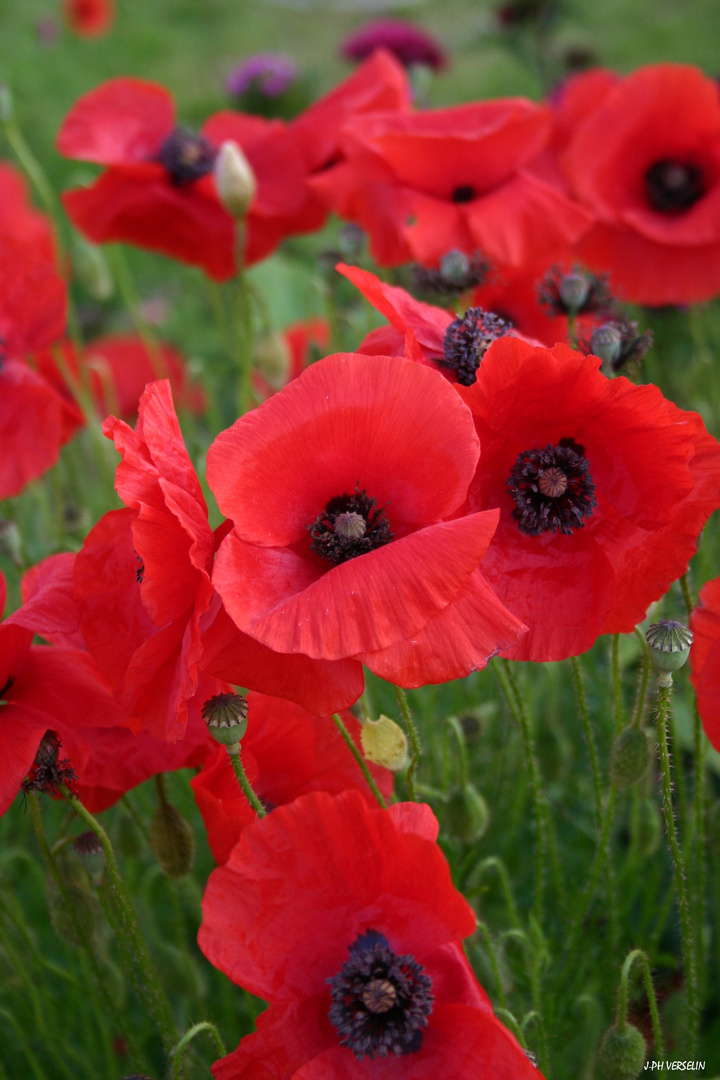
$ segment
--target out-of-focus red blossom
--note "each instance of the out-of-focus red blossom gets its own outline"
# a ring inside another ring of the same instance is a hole
[[[63,16],[69,28],[80,37],[96,37],[101,36],[109,30],[113,22],[115,14],[113,0],[63,0]]]
[[[367,271],[340,263],[335,268],[350,280],[376,309],[388,319],[391,325],[369,332],[358,348],[358,352],[373,355],[404,355],[436,370],[451,382],[457,381],[458,372],[448,356],[445,340],[448,327],[457,320],[455,314],[444,309],[416,300],[402,288],[388,285]],[[508,326],[502,330],[512,336],[523,337]],[[492,315],[494,310],[489,308],[485,311]],[[529,344],[540,344],[532,340]],[[480,363],[480,357],[473,358]]]
[[[690,653],[691,681],[696,691],[698,708],[706,735],[716,750],[720,750],[720,577],[707,582],[700,592],[698,603],[690,616],[690,625],[694,638]]]
[[[486,1080],[512,1076],[514,1080],[539,1080],[540,1075],[512,1036],[495,1017],[486,994],[474,978],[462,948],[462,939],[475,931],[475,913],[452,885],[448,864],[436,843],[437,823],[427,805],[397,804],[385,811],[371,807],[356,790],[333,797],[321,791],[305,795],[245,828],[226,865],[212,872],[203,901],[203,920],[197,941],[209,960],[240,985],[271,1003],[258,1020],[256,1032],[243,1039],[235,1051],[212,1066],[215,1080],[368,1080],[371,1076],[409,1080],[446,1075],[458,1080]],[[404,1007],[392,1009],[397,1030],[407,1023],[400,1040],[406,1050],[399,1054],[389,1048],[391,1024],[377,1021],[363,1053],[340,1040],[348,1035],[343,1013],[351,1009],[355,1018],[372,1015],[360,998],[373,979],[365,970],[357,976],[359,987],[352,995],[340,985],[343,976],[352,975],[379,949],[385,952],[389,982],[401,967],[410,987]],[[423,1020],[414,1024],[405,1020],[413,1005]]]
[[[246,773],[255,791],[268,809],[283,805],[308,792],[320,790],[333,794],[349,789],[357,789],[366,800],[375,802],[366,781],[331,719],[314,716],[297,705],[261,694],[251,693],[247,695],[248,711],[248,729],[242,740],[241,756]],[[224,746],[218,746],[205,762],[202,771],[191,780],[195,798],[203,818],[211,850],[218,865],[226,862],[242,831],[256,816],[241,789]],[[393,775],[386,769],[370,764],[370,769],[382,794],[389,799],[393,788]],[[360,723],[347,711],[341,717],[359,747]]]
[[[324,353],[330,337],[330,328],[327,320],[319,317],[295,323],[285,328],[277,339],[273,339],[271,345],[272,355],[261,354],[255,357],[256,366],[253,372],[253,387],[260,400],[265,400],[298,376],[314,360],[312,355],[314,348]]]
[[[58,762],[68,760],[76,774],[87,763],[89,756],[88,740],[94,728],[122,724],[124,715],[110,695],[90,657],[82,651],[70,648],[32,645],[35,629],[34,621],[21,609],[0,625],[0,760],[0,815],[6,812],[17,794],[24,778],[32,769],[41,741],[47,732],[54,732],[61,745],[57,752]],[[0,611],[4,608],[6,597],[6,580],[0,572]]]
[[[346,59],[357,62],[365,60],[380,48],[390,53],[406,68],[416,65],[423,65],[438,71],[446,67],[448,62],[447,56],[442,46],[430,33],[414,23],[405,20],[393,19],[377,19],[365,25],[344,39],[340,48],[341,55]]]
[[[467,499],[470,510],[500,507],[500,522],[481,569],[505,604],[531,628],[528,634],[504,654],[516,659],[557,660],[586,651],[601,633],[629,632],[643,617],[650,603],[660,598],[687,567],[706,519],[720,504],[720,446],[706,431],[699,415],[679,410],[652,385],[635,386],[622,377],[609,380],[600,374],[598,357],[579,355],[563,345],[538,350],[508,338],[493,343],[479,368],[476,385],[457,390],[473,412],[483,454]],[[535,514],[557,515],[557,532],[542,524],[534,534]],[[524,464],[516,500],[508,488],[511,472]],[[548,450],[553,460],[529,463],[527,452]],[[585,524],[576,527],[576,513]]]
[[[388,266],[412,260],[434,267],[452,249],[472,255],[478,250],[493,261],[520,266],[579,239],[591,222],[591,215],[554,185],[532,173],[528,167],[551,137],[552,111],[519,97],[424,112],[383,114],[355,118],[346,128],[340,143],[348,161],[325,175],[313,178],[311,185],[339,215],[363,226],[370,235],[371,252],[379,264]]]
[[[587,97],[578,90],[577,111],[581,119],[559,161],[572,192],[597,218],[595,225],[578,243],[577,254],[589,268],[610,273],[612,289],[623,299],[651,305],[686,304],[708,299],[720,293],[720,99],[716,81],[692,66],[662,64],[645,67],[618,81],[606,78],[597,106],[589,111]]]
[[[91,389],[101,415],[117,414],[126,419],[132,419],[137,415],[140,398],[147,384],[165,375],[169,380],[174,400],[178,408],[200,414],[204,407],[204,396],[202,390],[189,382],[185,359],[179,351],[167,343],[159,343],[156,355],[151,353],[145,342],[133,335],[119,335],[94,340],[86,344],[82,356],[82,366],[89,370]],[[49,381],[62,388],[65,384],[52,352],[45,351],[36,357],[37,368]],[[73,373],[79,374],[80,366],[73,344],[67,341],[61,345],[65,362]]]
[[[219,201],[212,172],[217,152],[224,141],[233,140],[241,147],[257,180],[257,192],[245,220],[244,262],[249,265],[268,255],[288,234],[314,229],[317,223],[306,214],[305,168],[284,123],[228,111],[211,116],[196,136],[177,126],[172,98],[162,86],[134,78],[120,77],[105,83],[81,97],[64,120],[57,139],[58,150],[66,156],[109,166],[91,186],[66,193],[62,199],[72,222],[92,241],[122,240],[203,268],[212,279],[226,280],[236,272],[237,225]]]
[[[569,261],[566,256],[543,259],[531,265],[518,268],[495,266],[486,281],[472,293],[472,304],[494,312],[512,323],[516,332],[515,336],[533,339],[549,347],[557,343],[566,341],[568,328],[566,316],[552,316],[539,304],[537,292],[539,283],[551,265]]]
[[[376,51],[350,76],[308,108],[290,124],[288,130],[303,161],[308,179],[320,176],[329,186],[345,156],[341,135],[343,128],[355,118],[378,112],[407,113],[411,106],[411,92],[405,69],[391,54],[381,49]],[[304,211],[313,222],[312,228],[319,229],[329,214],[328,203],[315,192],[313,184],[308,183]]]
[[[55,244],[51,226],[47,218],[33,207],[29,201],[25,182],[21,175],[8,162],[0,161],[0,235],[30,243],[37,258],[44,257],[48,263],[52,263],[55,257]]]
[[[430,369],[401,358],[339,354],[319,360],[282,391],[219,435],[208,451],[208,480],[220,507],[235,526],[220,544],[212,578],[228,613],[240,629],[271,648],[327,661],[361,661],[382,677],[409,687],[448,680],[484,666],[489,657],[515,640],[524,629],[497,600],[477,568],[496,526],[496,511],[457,517],[480,452],[470,415],[452,386]]]
[[[0,357],[17,359],[57,342],[64,334],[67,309],[67,296],[65,286],[41,243],[38,248],[29,236],[21,237],[10,235],[0,235]]]

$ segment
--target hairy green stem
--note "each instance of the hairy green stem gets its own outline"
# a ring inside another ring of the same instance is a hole
[[[642,647],[642,662],[634,700],[630,723],[633,727],[639,727],[642,723],[651,665],[649,650],[645,634],[636,627],[634,632]]]
[[[418,796],[415,788],[414,777],[421,754],[421,750],[418,730],[412,717],[406,693],[401,687],[395,685],[395,693],[408,733],[412,750],[412,754],[406,775],[406,782],[409,796],[412,801],[418,801]]]
[[[488,928],[484,923],[479,921],[477,927],[478,931],[482,937],[497,986],[497,999],[501,1008],[507,1010],[507,1001],[502,982],[496,951]]]
[[[358,749],[340,716],[337,713],[333,715],[333,720],[337,729],[344,740],[362,772],[365,779],[376,800],[383,809],[387,809],[388,804],[380,792],[375,781],[363,756]]]
[[[571,664],[573,681],[578,702],[579,710],[590,761],[594,793],[596,826],[600,830],[602,818],[602,794],[600,773],[596,747],[583,682],[581,665],[577,657],[571,657]]]
[[[653,985],[648,957],[641,949],[635,949],[629,953],[625,960],[621,971],[616,1018],[618,1030],[621,1034],[625,1032],[627,1021],[627,1008],[630,977],[633,964],[637,961],[641,966],[648,1004],[650,1012],[653,1032],[655,1056],[660,1060],[664,1059],[664,1046],[657,1001]]]
[[[192,1040],[199,1034],[207,1032],[213,1043],[216,1051],[220,1057],[225,1057],[227,1053],[217,1027],[209,1021],[203,1021],[193,1025],[183,1036],[171,1052],[173,1080],[178,1080],[181,1075],[181,1063],[183,1053]]]
[[[266,816],[267,811],[249,783],[243,766],[239,752],[231,752],[231,747],[226,747],[229,758],[231,762],[237,779],[249,803],[260,819]]]

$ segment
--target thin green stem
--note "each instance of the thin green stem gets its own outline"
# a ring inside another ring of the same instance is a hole
[[[144,345],[156,379],[169,379],[170,372],[157,337],[143,316],[140,299],[130,268],[121,245],[113,245],[109,251],[119,291],[130,316],[137,333]]]
[[[641,949],[635,949],[629,953],[625,960],[621,971],[616,1018],[618,1030],[622,1034],[625,1030],[627,1022],[627,1008],[630,977],[632,966],[637,961],[641,965],[653,1032],[655,1054],[658,1059],[664,1060],[664,1046],[657,1001],[653,985],[648,957]]]
[[[615,720],[615,732],[616,736],[622,729],[623,725],[622,685],[621,681],[619,657],[619,650],[620,634],[612,634],[611,655],[611,663]]]
[[[219,1057],[225,1057],[227,1052],[217,1027],[209,1021],[202,1021],[192,1026],[183,1036],[171,1052],[173,1080],[177,1080],[181,1075],[181,1063],[183,1053],[192,1040],[199,1034],[207,1032],[214,1045]]]
[[[656,719],[662,783],[662,804],[667,836],[673,863],[675,887],[678,899],[687,1000],[687,1038],[686,1051],[689,1058],[694,1057],[697,1045],[699,1017],[698,986],[694,933],[687,887],[685,861],[676,827],[672,795],[672,785],[670,755],[668,744],[668,727],[670,719],[670,696],[673,690],[672,686],[658,686],[656,710]]]
[[[41,1067],[35,1054],[24,1032],[13,1014],[0,1007],[0,1016],[4,1016],[11,1023],[17,1034],[18,1040],[21,1044],[33,1074],[37,1080],[47,1080],[47,1074]]]
[[[454,732],[458,748],[459,780],[459,785],[462,789],[466,788],[468,781],[468,760],[467,747],[463,731],[458,719],[454,716],[447,717],[447,727]]]
[[[581,665],[577,657],[571,657],[571,663],[573,680],[590,761],[594,792],[596,825],[599,831],[602,821],[602,792],[599,766],[596,747],[583,682]]]
[[[511,924],[515,928],[520,928],[520,917],[513,893],[509,875],[505,865],[498,856],[489,856],[480,863],[471,874],[468,884],[468,894],[479,891],[480,882],[485,872],[492,869],[497,872],[510,917]]]
[[[614,814],[615,799],[616,793],[615,788],[611,787],[608,795],[602,829],[587,884],[581,898],[581,902],[566,934],[566,952],[567,956],[565,966],[560,976],[559,984],[564,985],[568,975],[568,966],[575,961],[575,952],[582,929],[596,890],[601,872],[608,858],[610,836]]]
[[[228,755],[233,767],[237,779],[249,803],[260,819],[265,816],[267,812],[260,800],[252,788],[247,778],[241,759],[239,752],[231,752],[231,747],[226,747]]]
[[[516,1017],[505,1007],[494,1007],[495,1016],[502,1021],[513,1033],[522,1049],[527,1050],[527,1045],[524,1034]]]
[[[111,843],[103,827],[66,788],[61,787],[62,796],[98,838],[104,851],[112,901],[118,916],[117,926],[135,962],[138,977],[136,981],[138,992],[153,1018],[161,1036],[165,1050],[169,1054],[177,1039],[177,1032],[169,1003],[161,984],[156,970],[152,961],[134,910],[119,871]]]
[[[406,774],[406,782],[409,796],[412,801],[419,801],[414,781],[414,777],[419,761],[422,752],[417,728],[412,717],[406,693],[401,687],[395,685],[395,694],[407,729],[412,751],[411,759]]]
[[[701,940],[702,930],[705,925],[706,901],[706,835],[705,754],[707,743],[705,738],[699,713],[695,703],[694,716],[694,785],[693,798],[694,824],[693,849],[693,871],[690,882],[694,893],[695,925],[700,929],[696,939],[697,953],[696,960],[698,968],[700,992],[702,993],[707,975],[707,967],[702,963],[701,950]]]
[[[477,929],[483,940],[496,983],[497,987],[497,999],[501,1008],[506,1010],[508,1005],[502,982],[496,951],[488,927],[482,922],[478,922]]]
[[[333,720],[338,731],[345,742],[356,761],[369,787],[378,803],[383,809],[387,809],[388,804],[380,792],[374,779],[371,774],[367,763],[355,744],[339,714],[333,714]]]
[[[632,726],[637,727],[641,726],[643,718],[651,665],[649,650],[645,634],[636,627],[634,632],[641,645],[642,651],[642,664],[636,690],[630,722]]]
[[[689,619],[695,606],[692,595],[689,582],[689,570],[679,578],[679,583],[688,619]]]

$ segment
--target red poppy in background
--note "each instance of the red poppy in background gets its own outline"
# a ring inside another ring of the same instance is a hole
[[[720,578],[715,578],[704,585],[700,592],[698,603],[690,616],[690,625],[694,638],[690,653],[691,680],[696,692],[698,709],[706,735],[716,750],[720,750]]]
[[[310,791],[321,790],[333,794],[356,788],[367,801],[375,802],[360,769],[330,718],[314,716],[298,706],[282,700],[251,692],[247,697],[249,719],[241,750],[245,770],[255,791],[268,809],[285,804]],[[244,827],[256,817],[240,787],[224,746],[216,746],[215,751],[207,758],[201,771],[190,782],[203,818],[211,850],[218,865],[226,862]],[[389,799],[393,788],[393,774],[386,769],[370,764],[370,769],[383,795]],[[343,722],[359,747],[360,723],[348,712],[343,712]]]
[[[572,263],[567,255],[543,259],[531,265],[518,268],[495,266],[487,280],[473,291],[472,304],[494,312],[502,318],[511,322],[515,330],[514,336],[533,340],[549,347],[559,342],[566,342],[568,325],[566,316],[551,316],[538,302],[538,284],[552,265]]]
[[[236,272],[237,225],[220,203],[212,174],[218,150],[225,140],[236,141],[246,156],[257,181],[257,192],[246,218],[244,261],[250,264],[269,254],[288,233],[315,228],[305,215],[305,170],[283,123],[227,111],[211,116],[197,136],[176,125],[173,101],[167,91],[159,85],[134,78],[120,77],[105,83],[81,97],[64,120],[56,143],[62,155],[109,166],[91,186],[66,193],[62,199],[72,222],[93,242],[120,240],[202,267],[211,278],[224,281]]]
[[[22,616],[0,624],[0,805],[0,814],[5,813],[19,791],[24,778],[32,771],[41,742],[47,733],[53,733],[43,757],[54,757],[54,765],[66,763],[58,778],[64,783],[88,761],[89,753],[84,734],[87,729],[121,724],[126,718],[110,695],[90,657],[77,649],[32,645],[34,630],[23,624]],[[0,611],[4,608],[6,597],[5,579],[0,572]],[[37,772],[34,778],[40,786]]]
[[[98,37],[107,32],[112,24],[115,14],[113,0],[63,0],[63,15],[69,28],[80,37]]]
[[[226,865],[212,872],[203,901],[203,921],[197,939],[206,957],[233,980],[271,1003],[258,1020],[257,1030],[211,1069],[216,1080],[312,1080],[365,1080],[378,1076],[408,1079],[445,1075],[457,1080],[490,1080],[501,1076],[521,1080],[537,1080],[541,1076],[512,1036],[495,1017],[488,999],[471,972],[460,941],[475,931],[476,915],[452,884],[447,862],[436,843],[437,823],[427,805],[398,804],[385,811],[372,808],[356,790],[333,797],[321,791],[305,795],[245,828]]]
[[[609,380],[599,372],[600,359],[575,353],[561,344],[548,351],[504,338],[491,346],[479,368],[475,386],[457,390],[473,412],[483,454],[467,500],[471,510],[500,507],[500,522],[481,569],[504,603],[530,627],[529,633],[505,653],[515,659],[557,660],[583,652],[604,632],[629,632],[686,569],[705,521],[720,504],[720,446],[706,431],[699,415],[679,410],[652,385],[635,386],[622,377]]]
[[[580,259],[592,269],[609,273],[613,290],[625,300],[652,305],[687,304],[708,299],[720,293],[720,100],[716,81],[692,66],[661,64],[641,68],[607,89],[596,108],[586,114],[560,158],[560,165],[575,196],[592,211],[598,221],[576,247]]]
[[[46,217],[32,206],[28,199],[27,186],[23,178],[12,165],[4,161],[0,161],[0,235],[22,241],[29,242],[36,257],[43,257],[51,264],[55,257],[55,244],[51,225]]]
[[[380,265],[394,265],[411,260],[435,267],[451,249],[472,255],[479,249],[489,260],[520,266],[578,239],[592,221],[589,213],[568,198],[561,189],[532,174],[527,167],[549,140],[552,120],[550,110],[518,97],[411,114],[397,113],[356,117],[346,128],[341,143],[348,162],[326,176],[313,178],[312,185],[337,213],[363,226],[369,232],[371,252]]]
[[[409,686],[444,681],[484,666],[489,656],[513,641],[524,628],[499,604],[477,569],[495,528],[496,512],[456,517],[475,469],[479,450],[470,415],[450,384],[429,368],[397,358],[340,354],[320,360],[280,392],[219,435],[208,451],[208,481],[221,509],[235,525],[219,546],[212,579],[231,618],[242,631],[274,650],[328,661],[359,660],[387,679]]]
[[[159,342],[156,351],[151,351],[143,340],[133,335],[118,335],[93,340],[86,344],[82,356],[82,365],[89,369],[91,389],[100,415],[117,414],[126,419],[132,419],[137,415],[140,398],[147,384],[161,377],[168,377],[173,397],[178,408],[200,414],[204,407],[204,395],[199,387],[191,384],[187,372],[187,362],[180,352],[168,343]],[[64,388],[65,384],[52,353],[46,351],[36,356],[36,365],[43,375],[56,385]],[[72,343],[66,340],[62,346],[64,359],[70,370],[77,374],[80,366]]]
[[[447,310],[416,300],[402,288],[384,284],[378,277],[366,271],[340,263],[335,268],[353,283],[371,304],[388,319],[391,325],[370,332],[358,348],[358,352],[378,355],[403,355],[433,368],[449,380],[468,386],[475,381],[477,368],[491,342],[504,335],[517,336],[510,323],[499,317],[491,310],[474,307],[457,317]]]

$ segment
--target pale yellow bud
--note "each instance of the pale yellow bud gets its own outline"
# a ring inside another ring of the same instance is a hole
[[[408,750],[408,744],[405,734],[398,724],[387,716],[382,715],[376,720],[368,720],[361,727],[361,742],[364,755],[368,761],[386,768],[392,771],[397,771],[403,768],[407,762]]]
[[[244,218],[257,192],[257,182],[251,166],[239,146],[234,141],[226,141],[221,146],[217,156],[214,168],[215,185],[221,202],[227,211],[236,219]]]

